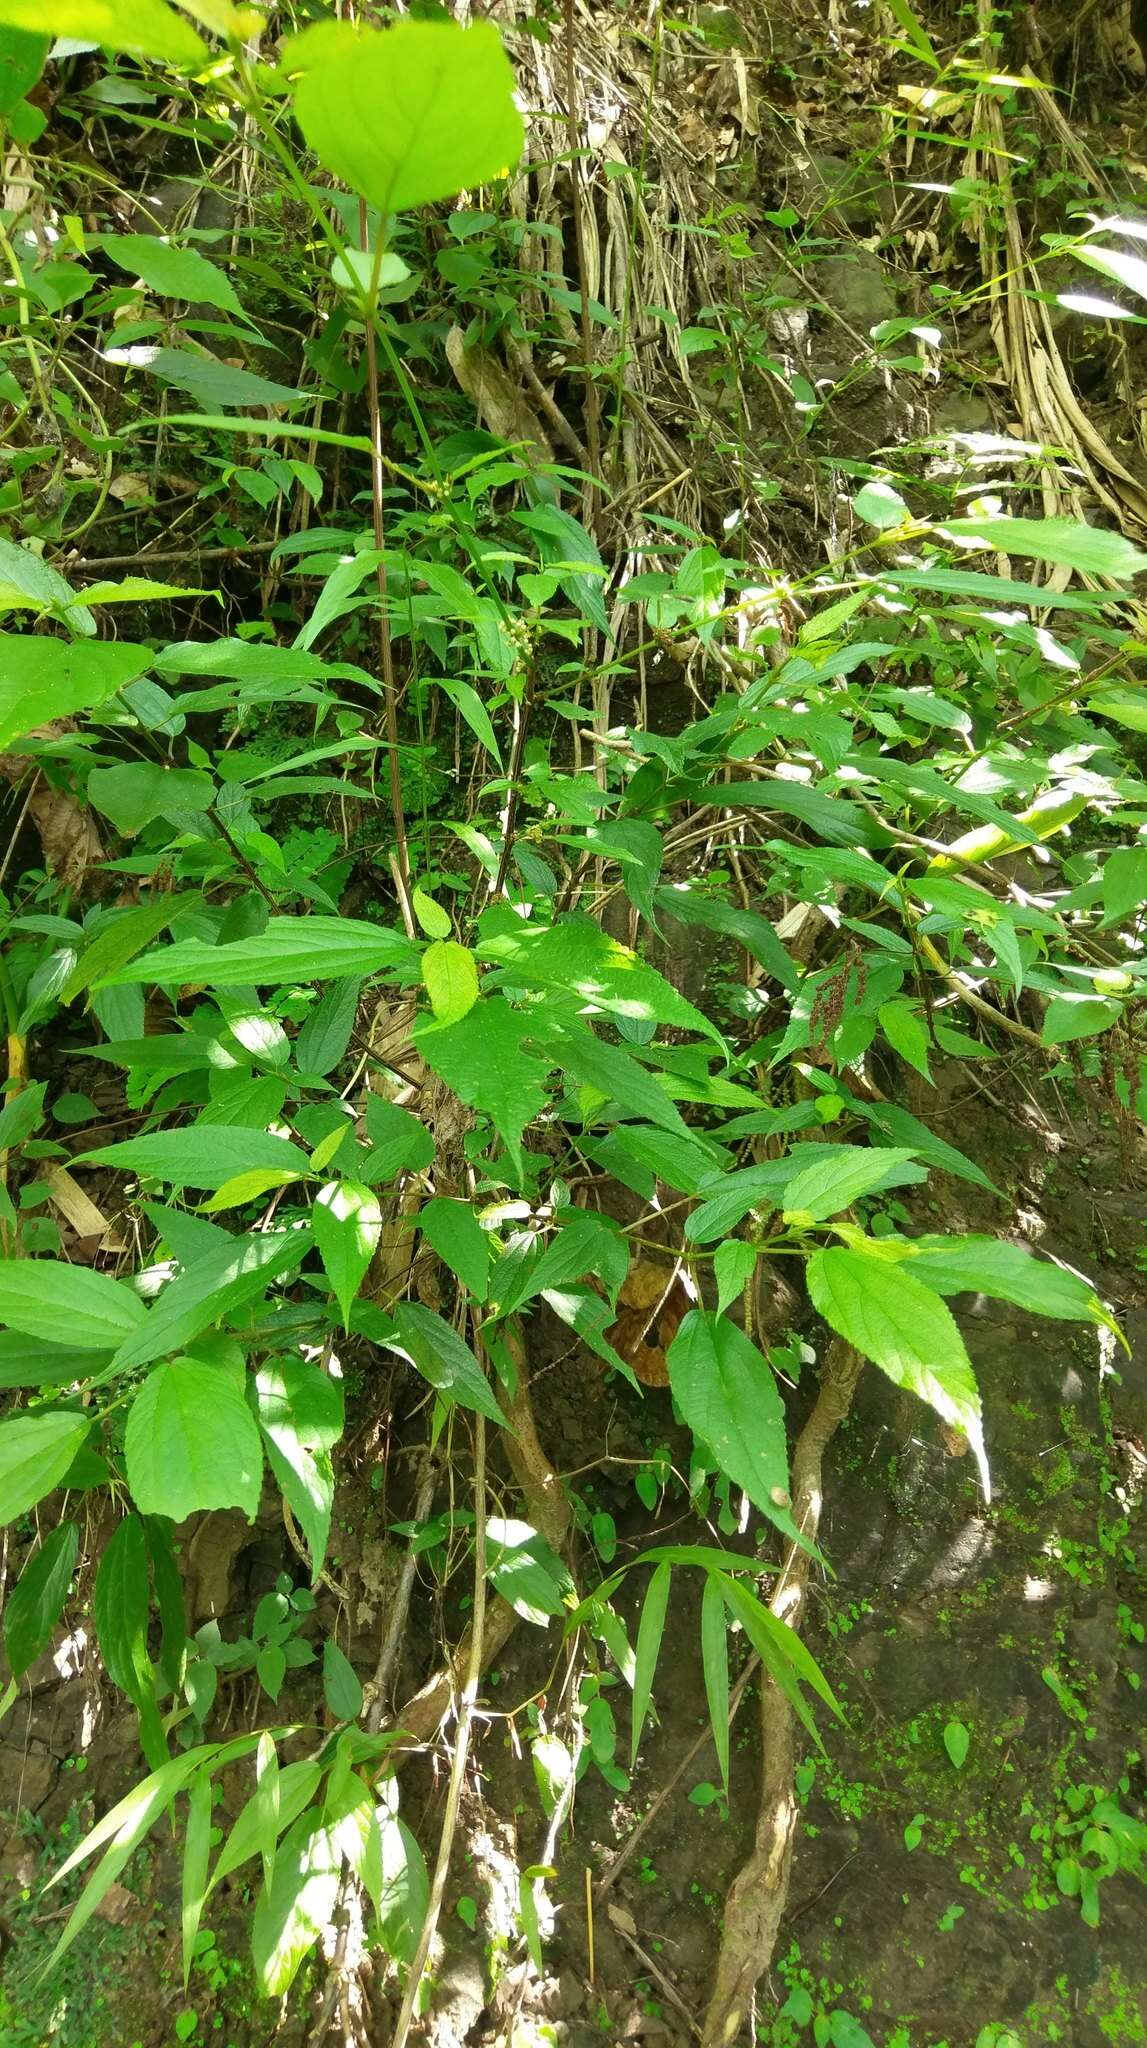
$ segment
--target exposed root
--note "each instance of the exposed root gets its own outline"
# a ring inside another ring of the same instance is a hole
[[[487,1608],[485,1505],[485,1458],[486,1426],[484,1417],[478,1416],[475,1431],[475,1555],[473,1611],[464,1681],[459,1694],[449,1783],[439,1847],[425,1917],[407,1979],[393,2038],[393,2048],[405,2048],[424,1974],[434,1940],[443,1901],[460,1810],[479,1684],[484,1664],[484,1631]]]
[[[405,1629],[417,1570],[417,1552],[411,1547],[404,1560],[397,1587],[386,1617],[386,1625],[373,1678],[366,1689],[366,1724],[369,1732],[376,1733],[381,1729],[386,1710],[387,1700]],[[415,1502],[414,1519],[421,1524],[428,1519],[433,1501],[436,1473],[433,1457],[428,1451]]]
[[[558,1475],[550,1464],[537,1435],[521,1343],[514,1345],[519,1373],[518,1390],[505,1404],[510,1428],[503,1442],[531,1524],[558,1553],[562,1552],[569,1534],[570,1512]],[[408,1741],[398,1747],[419,1747],[431,1739],[456,1697],[471,1660],[471,1635],[467,1630],[449,1663],[436,1672],[394,1715],[392,1724]],[[498,1597],[487,1605],[483,1635],[483,1670],[494,1663],[517,1623],[513,1609]]]
[[[794,1780],[796,1760],[794,1718],[786,1699],[767,1678],[761,1680],[762,1788],[753,1850],[728,1893],[714,1988],[701,2034],[702,2048],[731,2048],[750,2014],[757,1983],[771,1961],[788,1897],[797,1814]],[[826,1447],[849,1411],[864,1360],[853,1348],[834,1338],[826,1354],[816,1403],[798,1438],[792,1465],[793,1514],[798,1526],[815,1541],[822,1509],[822,1464]],[[773,1614],[798,1629],[805,1602],[810,1561],[808,1551],[793,1548],[770,1603]]]

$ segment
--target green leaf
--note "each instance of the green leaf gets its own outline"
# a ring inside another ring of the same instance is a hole
[[[773,1613],[749,1588],[726,1572],[721,1574],[725,1602],[734,1619],[738,1621],[761,1659],[766,1671],[790,1703],[794,1713],[822,1749],[823,1745],[800,1689],[801,1683],[807,1684],[839,1715],[840,1709],[823,1673],[795,1631]]]
[[[417,886],[412,892],[412,906],[421,929],[431,940],[441,940],[449,937],[452,929],[449,913],[431,896]]]
[[[496,1423],[505,1424],[505,1419],[487,1380],[472,1352],[452,1326],[431,1310],[417,1303],[402,1302],[393,1314],[394,1334],[381,1339],[387,1348],[406,1358],[425,1380],[447,1399],[472,1409]]]
[[[382,1905],[378,1916],[380,1937],[385,1950],[398,1961],[409,1965],[413,1961],[428,1907],[429,1879],[421,1849],[416,1839],[403,1822],[380,1807],[378,1816],[382,1837]]]
[[[1046,585],[1029,584],[1013,579],[1005,579],[980,571],[945,569],[933,564],[923,570],[883,570],[873,577],[873,582],[890,588],[918,591],[941,603],[945,597],[970,598],[996,606],[1018,604],[1041,610],[1062,609],[1094,614],[1106,602],[1102,594],[1069,591],[1059,592]],[[964,614],[968,606],[952,607]]]
[[[479,996],[479,980],[475,959],[470,949],[453,940],[438,940],[427,947],[422,959],[422,976],[436,1021],[445,1026],[459,1022],[472,1009]]]
[[[189,1778],[220,1753],[218,1745],[204,1745],[167,1762],[140,1783],[94,1827],[49,1881],[54,1885],[110,1838],[113,1843],[85,1888],[44,1968],[50,1970],[76,1939],[156,1819],[168,1808],[174,1795]]]
[[[165,599],[197,597],[212,594],[207,588],[165,584],[143,577],[126,577],[121,579],[103,581],[84,586],[81,594],[86,604],[96,606],[116,603],[137,604]]]
[[[151,902],[132,909],[101,915],[90,940],[83,948],[72,973],[61,992],[61,1000],[66,1003],[103,976],[112,974],[149,943],[195,900],[186,894],[159,895]]]
[[[183,1840],[181,1899],[181,1945],[183,1984],[188,1984],[206,1892],[212,1825],[212,1790],[210,1778],[204,1773],[193,1778],[188,1795],[188,1810]]]
[[[272,1884],[259,1894],[252,1927],[252,1953],[259,1990],[264,1997],[281,1997],[288,1991],[304,1958],[331,1924],[338,1892],[342,1861],[332,1833],[307,1812],[291,1827],[276,1856]]]
[[[322,1778],[322,1767],[308,1758],[273,1771],[268,1762],[258,1771],[257,1789],[240,1811],[210,1878],[209,1892],[256,1853],[262,1856],[266,1882],[270,1884],[275,1858],[275,1844],[280,1833],[289,1828],[311,1804]],[[260,1736],[261,1750],[267,1737]]]
[[[926,31],[908,0],[886,0],[888,11],[901,29],[916,55],[936,70],[940,70],[940,61]],[[840,2048],[834,2041],[833,2048]]]
[[[19,1145],[44,1123],[44,1108],[45,1082],[25,1086],[9,1093],[0,1110],[0,1154]]]
[[[187,23],[163,0],[41,0],[0,0],[0,21],[17,28],[35,31],[168,62],[184,70],[196,70],[209,58],[207,48]]]
[[[199,1509],[237,1506],[253,1521],[258,1509],[262,1474],[262,1450],[258,1429],[245,1399],[243,1373],[223,1364],[208,1364],[189,1357],[178,1357],[152,1371],[136,1395],[128,1415],[125,1444],[128,1484],[141,1512],[165,1515],[178,1522]]]
[[[0,1260],[0,1319],[11,1329],[52,1344],[65,1334],[69,1351],[110,1351],[145,1321],[147,1311],[131,1288],[98,1271],[57,1260]]]
[[[891,530],[902,526],[911,516],[907,504],[890,483],[882,479],[871,479],[862,487],[853,500],[853,508],[858,518],[880,531]]]
[[[161,1621],[161,1641],[158,1659],[159,1668],[173,1691],[178,1691],[182,1684],[187,1660],[187,1622],[183,1587],[170,1523],[164,1517],[152,1517],[145,1525],[152,1570],[155,1598]]]
[[[490,1516],[487,1523],[489,1576],[497,1591],[519,1616],[541,1627],[565,1613],[574,1588],[568,1571],[547,1541],[527,1522]]]
[[[853,2015],[842,2009],[837,2009],[830,2015],[829,2048],[876,2048],[871,2036],[867,2030]],[[907,11],[906,0],[888,0],[893,12],[897,14]]]
[[[90,636],[95,634],[95,621],[90,611],[78,599],[70,584],[35,551],[0,536],[0,610],[30,610],[39,615],[56,615],[76,634]]]
[[[295,79],[295,113],[306,141],[327,168],[385,214],[428,204],[508,174],[518,162],[523,144],[523,124],[514,104],[514,77],[496,27],[482,20],[464,29],[444,18],[432,21],[405,19],[382,31],[329,22],[308,29],[288,44],[281,63]],[[377,118],[381,106],[388,110],[385,124]]]
[[[679,1132],[633,1124],[619,1125],[593,1154],[599,1156],[602,1144],[618,1148],[610,1154],[612,1171],[617,1172],[617,1153],[628,1155],[649,1173],[666,1180],[669,1186],[692,1195],[721,1168],[731,1164],[733,1155],[696,1131]]]
[[[392,1178],[402,1171],[419,1172],[431,1163],[435,1150],[433,1136],[419,1118],[386,1098],[371,1091],[367,1096],[365,1115],[367,1133],[372,1148],[362,1172],[371,1185]]]
[[[287,1668],[287,1657],[283,1647],[274,1643],[266,1643],[258,1650],[255,1660],[255,1670],[259,1683],[273,1701],[277,1702]]]
[[[659,910],[687,925],[698,926],[736,939],[764,970],[792,994],[800,983],[800,972],[768,919],[758,913],[728,903],[686,883],[675,884],[657,889],[654,901]]]
[[[204,411],[213,412],[222,408],[300,404],[309,394],[299,389],[283,385],[246,369],[229,364],[209,354],[174,348],[161,347],[148,351],[142,367],[163,382],[188,391]]]
[[[597,1090],[604,1098],[615,1100],[626,1113],[641,1117],[687,1142],[687,1126],[663,1086],[627,1049],[614,1045],[574,1018],[560,1017],[540,1012],[534,1022],[533,1037],[547,1050],[560,1069],[581,1084]]]
[[[293,1178],[306,1178],[310,1172],[308,1156],[287,1140],[244,1126],[209,1125],[157,1132],[80,1155],[81,1162],[129,1170],[143,1177],[160,1179],[175,1186],[214,1191],[236,1176],[257,1170],[281,1172]]]
[[[0,634],[0,750],[9,748],[15,740],[54,720],[101,706],[120,689],[146,672],[155,659],[150,649],[124,642],[66,642],[42,636]]]
[[[350,1309],[381,1237],[382,1219],[378,1199],[371,1189],[349,1180],[329,1182],[317,1195],[311,1214],[312,1231],[325,1271],[339,1305],[345,1328],[349,1326]]]
[[[740,1239],[730,1238],[720,1245],[714,1255],[714,1274],[718,1289],[718,1312],[722,1313],[735,1302],[739,1302],[755,1271],[758,1253],[756,1248]]]
[[[954,1768],[960,1770],[968,1756],[970,1745],[970,1735],[966,1726],[958,1720],[953,1719],[946,1724],[943,1731],[943,1740],[945,1749]]]
[[[260,1367],[255,1380],[256,1409],[273,1475],[301,1527],[311,1553],[312,1575],[316,1580],[322,1568],[328,1543],[334,1487],[331,1451],[344,1430],[342,1387],[315,1363],[296,1356],[282,1356]]]
[[[101,1654],[108,1675],[126,1696],[137,1702],[155,1692],[147,1645],[149,1605],[148,1554],[145,1527],[139,1516],[131,1513],[117,1524],[100,1560],[93,1597],[94,1620]]]
[[[886,1136],[909,1148],[930,1167],[945,1171],[995,1194],[999,1191],[986,1173],[957,1149],[938,1137],[920,1120],[899,1105],[888,1103],[867,1104],[855,1098],[850,1105],[853,1113],[861,1116]]]
[[[911,1273],[941,1295],[975,1292],[1014,1303],[1036,1314],[1055,1319],[1107,1324],[1108,1315],[1092,1286],[1081,1276],[1049,1260],[1040,1258],[1018,1245],[982,1234],[950,1238],[935,1236],[911,1240]]]
[[[726,1611],[722,1581],[719,1574],[711,1573],[706,1575],[701,1614],[701,1641],[702,1665],[711,1727],[725,1793],[729,1794],[729,1671]]]
[[[480,743],[500,767],[501,757],[494,729],[485,705],[471,685],[459,679],[450,677],[436,677],[433,682],[452,702]]]
[[[79,1532],[76,1524],[65,1520],[50,1531],[24,1566],[19,1579],[8,1596],[3,1617],[4,1638],[11,1678],[16,1681],[32,1666],[48,1644],[65,1605],[71,1585],[78,1548]]]
[[[666,1355],[675,1403],[692,1432],[712,1454],[719,1469],[792,1539],[802,1541],[791,1516],[784,1409],[772,1370],[748,1337],[725,1316],[695,1309],[686,1315]]]
[[[536,535],[543,563],[561,572],[561,588],[570,601],[604,635],[608,635],[608,618],[604,598],[605,568],[596,542],[580,522],[561,507],[551,504],[539,504],[517,516],[517,523]]]
[[[1083,263],[1129,288],[1147,300],[1147,260],[1127,251],[1088,244],[1076,247],[1072,252]]]
[[[512,1155],[519,1153],[521,1132],[544,1107],[547,1064],[525,1049],[523,1042],[530,1034],[530,1021],[517,1013],[500,997],[481,997],[460,1022],[445,1027],[427,1022],[414,1029],[415,1044],[423,1059],[468,1107],[474,1108],[490,1118]]]
[[[0,31],[0,116],[8,117],[39,78],[48,52],[50,39],[45,35],[27,33],[17,28],[3,27]],[[0,20],[4,10],[0,8]]]
[[[708,1194],[714,1176],[701,1185],[706,1198],[686,1219],[684,1229],[687,1238],[702,1244],[728,1236],[752,1209],[775,1209],[783,1199],[787,1187],[801,1169],[801,1158],[792,1155],[783,1159],[725,1173],[720,1176],[720,1192]],[[811,1148],[801,1146],[801,1151],[811,1157]]]
[[[201,813],[209,809],[216,789],[211,775],[191,769],[172,769],[157,763],[135,762],[90,771],[86,795],[94,808],[109,819],[123,836],[135,836],[155,819],[186,811]]]
[[[652,1686],[664,1630],[671,1580],[671,1564],[659,1563],[653,1572],[643,1605],[636,1641],[633,1688],[631,1743],[631,1769],[635,1766],[641,1735],[651,1707]]]
[[[482,1229],[469,1203],[444,1197],[436,1197],[424,1205],[417,1215],[418,1226],[426,1240],[480,1303],[486,1301],[490,1258],[489,1237]]]
[[[198,250],[175,245],[163,237],[140,234],[104,235],[99,246],[119,266],[163,297],[204,304],[244,317],[243,307],[228,276]]]
[[[1147,897],[1147,845],[1115,849],[1109,854],[1102,868],[1102,893],[1105,925],[1117,924],[1131,913],[1137,913]]]
[[[201,1214],[221,1213],[227,1209],[244,1206],[257,1200],[269,1191],[289,1185],[296,1177],[294,1171],[271,1168],[258,1168],[245,1171],[227,1180],[201,1207]]]
[[[895,1051],[926,1080],[931,1081],[928,1059],[931,1043],[927,1022],[913,1003],[902,1000],[894,1000],[880,1006],[877,1012],[878,1020],[886,1038]]]
[[[1147,732],[1147,700],[1142,689],[1108,688],[1087,698],[1089,710],[1132,731]]]
[[[340,918],[318,917],[271,917],[261,934],[222,944],[189,940],[148,954],[102,979],[102,987],[152,981],[171,986],[190,982],[212,988],[337,979],[374,974],[384,967],[409,967],[417,961],[417,950],[404,935],[370,923]]]
[[[0,1389],[66,1387],[99,1371],[104,1360],[93,1358],[90,1351],[52,1343],[41,1337],[32,1338],[17,1330],[0,1331]]]
[[[666,979],[588,917],[579,914],[563,918],[546,930],[523,924],[485,936],[478,948],[479,957],[498,963],[510,985],[577,997],[597,1011],[639,1023],[662,1023],[690,1029],[721,1042],[719,1033],[704,1015],[676,991]]]
[[[502,1267],[497,1268],[492,1285],[501,1295],[499,1306],[502,1315],[520,1306],[533,1295],[546,1289],[558,1288],[583,1275],[593,1274],[612,1305],[629,1269],[629,1247],[615,1222],[592,1212],[566,1211],[564,1220],[535,1263],[528,1261],[518,1266],[518,1283],[511,1282],[502,1293]],[[515,1256],[507,1253],[507,1262]]]
[[[882,846],[889,843],[889,831],[858,806],[825,790],[777,776],[759,781],[715,783],[709,793],[710,801],[726,809],[753,808],[791,816],[809,829],[823,846],[840,847]]]
[[[353,1030],[362,982],[358,977],[349,977],[332,984],[308,1013],[295,1041],[294,1050],[295,1064],[300,1075],[323,1077],[332,1072],[344,1055]]]
[[[1036,520],[998,516],[961,518],[944,522],[942,532],[979,543],[986,549],[1068,567],[1080,573],[1127,580],[1147,570],[1147,556],[1123,535],[1076,520],[1056,518]],[[1006,597],[1006,585],[997,587],[1001,603]]]
[[[869,1147],[837,1147],[803,1171],[798,1172],[785,1188],[783,1221],[808,1226],[841,1213],[863,1195],[884,1187],[922,1180],[925,1173],[914,1164],[912,1152],[904,1149]]]
[[[1054,996],[1048,1004],[1044,1017],[1042,1039],[1046,1045],[1057,1045],[1096,1035],[1109,1029],[1122,1014],[1122,1006],[1118,1001],[1072,992]]]
[[[350,1662],[332,1638],[327,1638],[323,1651],[323,1683],[326,1706],[336,1721],[356,1722],[361,1712],[363,1704],[363,1688]]]
[[[833,1330],[881,1368],[896,1385],[907,1388],[933,1407],[945,1422],[964,1431],[977,1462],[986,1498],[991,1493],[983,1442],[980,1399],[972,1366],[956,1323],[940,1297],[907,1269],[908,1262],[884,1259],[874,1245],[872,1254],[836,1246],[813,1254],[807,1265],[807,1284],[813,1304]]]
[[[295,1228],[231,1239],[199,1258],[168,1285],[137,1331],[122,1342],[112,1361],[112,1371],[121,1371],[147,1363],[184,1347],[210,1325],[222,1325],[233,1310],[262,1294],[271,1281],[298,1266],[311,1243],[310,1231]]]

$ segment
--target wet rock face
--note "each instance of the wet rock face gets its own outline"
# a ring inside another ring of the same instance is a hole
[[[866,337],[874,326],[899,314],[900,308],[892,274],[879,256],[872,251],[857,246],[847,254],[829,256],[817,263],[810,274],[821,296],[842,321],[861,335]]]
[[[845,229],[868,231],[893,212],[893,195],[886,173],[879,165],[849,160],[829,152],[810,149],[796,154],[786,167],[784,202],[798,212],[806,223],[813,223],[823,231]]]
[[[834,2001],[860,2015],[873,2043],[972,2045],[991,2022],[1009,2026],[1021,2048],[1098,2048],[1145,2039],[1147,1980],[1142,1947],[1143,1888],[1127,1873],[1101,1882],[1099,1927],[1090,1927],[1057,1883],[1057,1865],[1079,1846],[1096,1797],[1114,1795],[1130,1820],[1143,1819],[1142,1701],[1147,1659],[1134,1631],[1144,1594],[1135,1520],[1143,1479],[1143,1358],[1119,1356],[1114,1377],[1094,1328],[1040,1321],[1010,1306],[967,1296],[953,1302],[981,1387],[994,1498],[984,1503],[966,1459],[954,1457],[931,1418],[874,1373],[864,1375],[852,1419],[830,1454],[822,1542],[838,1574],[813,1644],[845,1706],[846,1729],[827,1733],[828,1760],[818,1760],[794,1867],[793,1899],[818,1898],[799,1926],[800,1968],[841,1987]],[[1088,1210],[1047,1198],[1045,1248],[1094,1273],[1094,1204],[1101,1205],[1119,1289],[1136,1293],[1129,1229],[1115,1224],[1124,1181],[1114,1147],[1087,1167]],[[1007,1180],[1004,1135],[952,1126],[947,1134]],[[944,1229],[992,1227],[981,1198],[953,1188],[944,1197]],[[844,1817],[858,1830],[860,1854],[847,1868],[835,1835]],[[951,1721],[968,1730],[967,1757],[957,1769],[944,1742]],[[1147,1334],[1139,1306],[1123,1315],[1136,1343]]]

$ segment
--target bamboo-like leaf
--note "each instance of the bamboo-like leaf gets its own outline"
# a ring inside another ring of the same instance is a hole
[[[703,1673],[714,1742],[726,1797],[729,1791],[729,1674],[726,1606],[720,1574],[707,1574],[703,1593],[700,1628]]]
[[[651,1706],[652,1685],[664,1629],[672,1569],[670,1564],[662,1563],[655,1568],[648,1587],[637,1634],[633,1688],[631,1750],[631,1767],[635,1763],[642,1731]]]
[[[187,1987],[205,1898],[210,1844],[212,1794],[210,1776],[204,1772],[192,1779],[188,1794],[188,1809],[183,1841],[182,1891],[181,1902],[181,1935],[183,1982]]]

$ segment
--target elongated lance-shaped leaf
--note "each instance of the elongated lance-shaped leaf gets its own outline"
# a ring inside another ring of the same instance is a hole
[[[652,1685],[664,1629],[671,1579],[672,1566],[662,1563],[655,1568],[647,1591],[637,1635],[633,1689],[631,1751],[631,1768],[636,1759],[641,1735],[651,1705]]]
[[[192,1780],[188,1795],[188,1810],[183,1840],[181,1911],[181,1939],[183,1982],[187,1987],[205,1898],[210,1845],[212,1796],[210,1775],[202,1772]]]
[[[706,1577],[702,1602],[700,1630],[703,1673],[714,1743],[726,1797],[729,1791],[729,1673],[726,1607],[720,1574],[712,1573]]]

